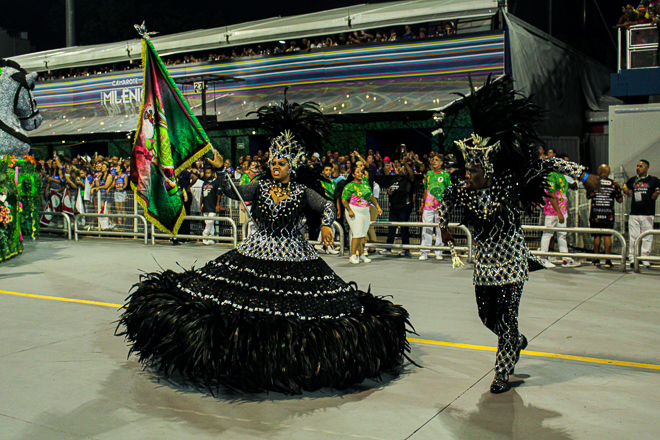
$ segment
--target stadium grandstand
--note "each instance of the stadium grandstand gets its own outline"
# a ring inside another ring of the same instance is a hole
[[[400,142],[413,143],[416,151],[442,150],[446,138],[431,135],[437,127],[432,116],[468,90],[468,75],[478,85],[489,75],[511,74],[521,89],[536,96],[553,117],[545,126],[543,134],[553,136],[580,135],[586,110],[598,110],[601,95],[609,86],[608,70],[504,11],[497,0],[413,0],[343,8],[296,16],[274,18],[217,28],[153,37],[153,42],[196,114],[200,115],[214,144],[227,156],[234,158],[263,147],[266,141],[247,112],[280,101],[285,86],[289,86],[289,100],[318,102],[323,112],[334,117],[338,150],[371,149],[393,152]],[[34,93],[45,119],[41,127],[32,134],[36,156],[50,155],[53,149],[66,154],[67,145],[75,144],[74,149],[97,148],[104,144],[124,155],[130,150],[130,136],[135,127],[141,96],[140,39],[92,46],[66,48],[12,57],[28,70],[41,73]]]

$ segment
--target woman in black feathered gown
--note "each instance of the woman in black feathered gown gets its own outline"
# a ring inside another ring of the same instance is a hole
[[[313,211],[322,218],[324,243],[332,240],[331,225],[335,218],[335,207],[312,190],[291,180],[292,163],[297,162],[295,141],[282,134],[271,149],[270,171],[273,177],[237,187],[244,200],[253,202],[252,214],[258,229],[234,250],[228,252],[199,269],[176,273],[170,270],[144,275],[129,296],[118,326],[118,334],[124,335],[143,364],[154,368],[167,376],[177,372],[187,380],[211,389],[223,384],[249,392],[276,391],[295,394],[327,387],[342,389],[397,367],[410,349],[406,338],[408,314],[404,308],[346,283],[321,259],[299,230],[304,211]],[[226,171],[219,173],[224,194],[232,198],[238,198],[228,184]],[[223,160],[217,153],[212,164],[220,168]]]

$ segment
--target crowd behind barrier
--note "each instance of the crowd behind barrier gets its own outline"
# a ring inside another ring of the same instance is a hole
[[[120,158],[106,158],[97,155],[93,157],[60,158],[39,161],[37,167],[44,180],[43,206],[47,212],[42,216],[42,226],[46,232],[58,231],[68,235],[72,232],[77,235],[149,237],[149,230],[145,226],[143,209],[128,186],[128,177],[130,173],[130,160]],[[202,240],[206,220],[214,220],[212,242],[233,242],[243,240],[242,227],[246,219],[239,202],[222,195],[216,218],[203,218],[200,206],[203,187],[202,172],[204,165],[201,160],[191,166],[190,171],[198,177],[190,189],[192,200],[189,216],[190,234],[180,239],[191,240]],[[385,248],[389,216],[387,187],[395,177],[400,161],[381,156],[378,152],[368,151],[365,159],[356,152],[343,156],[329,150],[323,159],[317,154],[310,156],[307,163],[312,165],[327,161],[335,164],[333,177],[344,175],[361,160],[375,175],[375,181],[381,188],[377,199],[383,211],[373,224],[376,232],[376,242],[367,248]],[[421,244],[422,227],[421,208],[423,190],[422,177],[428,168],[428,155],[420,156],[402,146],[397,151],[398,156],[409,158],[415,171],[410,222],[410,249],[418,249]],[[568,190],[568,228],[589,228],[590,201],[584,189]],[[241,163],[235,170],[229,160],[225,162],[227,172],[240,184],[241,178],[254,171],[258,174],[266,169],[268,153],[259,151],[257,155],[239,158]],[[522,216],[523,225],[529,226],[526,236],[531,251],[539,251],[544,217],[541,207],[536,207],[531,215]],[[567,229],[569,252],[581,257],[593,249],[588,231]],[[614,232],[628,238],[627,221],[631,197],[624,197],[624,203],[615,205]],[[458,230],[455,235],[457,250],[462,251],[470,246],[468,233]],[[625,241],[615,240],[611,249],[614,254],[625,252]],[[338,218],[347,239],[350,235],[350,229],[344,218]],[[449,220],[453,224],[461,224],[460,211],[455,211]],[[651,254],[660,254],[660,240],[656,240]],[[659,206],[656,206],[655,222],[660,221]],[[167,235],[152,234],[152,242]],[[398,237],[395,248],[403,248]],[[625,176],[616,176],[622,184]]]

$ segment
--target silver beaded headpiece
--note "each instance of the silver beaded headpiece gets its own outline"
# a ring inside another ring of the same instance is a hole
[[[306,154],[304,149],[298,142],[293,139],[294,137],[290,131],[287,130],[271,140],[271,145],[269,151],[269,164],[276,160],[283,159],[281,158],[287,159],[290,165],[290,168],[293,172],[298,166],[300,161]]]
[[[500,150],[500,141],[493,144],[489,145],[490,138],[483,138],[473,132],[470,138],[467,138],[461,141],[454,141],[462,153],[466,164],[471,164],[480,166],[483,168],[486,175],[492,175],[494,172],[493,159],[492,155],[497,154]]]

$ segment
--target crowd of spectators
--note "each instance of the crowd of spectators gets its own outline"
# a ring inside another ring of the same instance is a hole
[[[68,208],[73,211],[83,212],[93,210],[98,213],[103,209],[112,209],[118,212],[125,212],[129,207],[125,205],[128,198],[130,169],[130,158],[106,157],[96,154],[92,157],[88,156],[78,156],[73,158],[55,155],[52,158],[37,160],[36,169],[42,177],[43,205],[47,209],[60,210]]]
[[[165,64],[171,66],[204,62],[211,62],[224,61],[232,59],[274,55],[285,53],[308,52],[329,47],[335,47],[349,45],[360,45],[419,39],[439,38],[456,34],[456,26],[454,22],[450,21],[433,26],[422,26],[415,28],[409,25],[372,31],[362,30],[318,37],[297,39],[286,41],[276,41],[268,43],[231,47],[221,51],[188,53],[184,55],[180,54],[162,57]],[[132,63],[118,63],[110,65],[56,70],[39,73],[38,81],[48,81],[66,78],[71,78],[132,70],[141,68],[140,63],[136,61]]]
[[[626,5],[623,9],[623,14],[613,28],[628,28],[631,26],[639,24],[656,24],[660,22],[660,0],[643,0],[636,9],[632,4]]]
[[[453,156],[434,153],[419,155],[401,143],[391,158],[369,148],[364,155],[356,151],[341,155],[338,150],[327,150],[323,154],[313,153],[306,158],[306,164],[319,171],[331,184],[340,217],[344,207],[339,203],[346,185],[355,181],[355,174],[364,175],[362,183],[367,182],[377,201],[382,190],[387,196],[380,203],[387,207],[387,214],[393,221],[435,221],[425,218],[424,206],[430,198],[427,194],[433,192],[428,176],[444,176],[445,181],[457,179]],[[56,210],[68,205],[71,211],[133,213],[133,201],[129,185],[130,159],[93,154],[70,158],[55,155],[51,158],[37,161],[36,169],[42,175],[44,205]],[[599,171],[604,193],[589,194],[588,198],[594,200],[590,217],[590,227],[613,229],[614,201],[620,201],[621,193],[616,182],[608,180],[609,168],[604,164]],[[641,160],[637,168],[638,179],[632,178],[622,187],[625,194],[646,191],[638,198],[646,204],[640,214],[633,209],[630,215],[645,215],[645,229],[652,229],[655,200],[660,193],[660,180],[648,175],[649,162]],[[258,150],[256,154],[240,156],[235,166],[229,158],[225,160],[225,171],[240,185],[259,179],[268,169],[269,151]],[[556,217],[558,226],[566,226],[565,192],[569,189],[576,189],[578,184],[565,176],[556,176],[550,181],[544,214],[546,222]],[[201,157],[186,169],[187,177],[179,183],[188,190],[198,184],[199,190],[217,177]],[[555,150],[540,147],[540,157],[557,157],[569,160],[568,156]],[[547,230],[541,242],[542,252],[552,248],[550,241],[554,233]],[[192,196],[188,201],[184,196],[187,211],[195,214],[203,208],[200,199],[191,211]],[[422,233],[422,245],[431,245],[433,232],[432,227]],[[219,198],[217,205],[210,204],[207,208],[219,215],[230,215],[220,205]],[[557,233],[557,242],[563,252],[567,252],[564,233]],[[580,264],[565,256],[561,262],[563,267],[574,267]],[[601,234],[595,234],[594,249],[599,253]],[[387,243],[393,243],[396,227],[390,227]],[[404,244],[408,243],[408,228],[400,228]],[[644,241],[644,255],[648,255],[650,248],[650,237]],[[605,239],[605,258],[611,251],[611,241]],[[129,220],[117,218],[115,226],[128,225]],[[360,261],[369,260],[364,251],[360,251]],[[366,240],[376,242],[375,234],[368,234]],[[412,209],[421,205],[420,218]],[[425,260],[428,251],[423,251],[419,258]],[[545,267],[553,267],[550,261],[544,260]],[[410,251],[404,250],[401,255],[410,257]],[[611,260],[606,260],[605,267],[612,267]],[[442,259],[442,253],[436,252],[436,259]],[[382,255],[392,255],[388,249]],[[599,265],[600,261],[594,258],[594,264]],[[200,198],[203,191],[199,191],[196,197]],[[598,215],[604,218],[600,225]],[[243,214],[241,223],[248,218]],[[436,236],[436,246],[441,244]],[[559,201],[552,204],[553,197]],[[555,209],[550,213],[550,204]],[[437,197],[441,203],[441,192]]]
[[[50,204],[52,208],[60,205],[75,206],[80,191],[86,211],[100,212],[104,207],[112,212],[124,212],[132,210],[132,205],[127,207],[126,202],[129,193],[130,159],[125,157],[107,157],[97,154],[92,155],[79,155],[73,158],[55,155],[51,158],[38,160],[36,167],[42,178],[44,207]],[[368,170],[372,176],[396,176],[405,163],[414,174],[419,176],[419,182],[429,168],[429,154],[419,155],[402,144],[395,151],[396,160],[382,155],[377,151],[370,149],[362,156],[357,150],[342,155],[336,150],[329,150],[322,154],[317,153],[311,154],[306,158],[307,165],[320,169],[328,163],[332,168],[331,179],[336,182],[347,179],[355,168],[358,162]],[[230,159],[225,160],[225,169],[238,184],[250,182],[265,172],[268,167],[269,151],[258,150],[256,154],[240,156],[234,165]],[[205,162],[201,158],[187,168],[194,182],[204,182]]]
[[[327,163],[333,166],[333,178],[348,177],[357,162],[363,162],[367,169],[371,170],[374,176],[387,175],[397,175],[399,169],[404,166],[404,161],[409,160],[414,174],[423,175],[429,170],[430,154],[419,155],[402,143],[396,148],[392,158],[372,149],[368,149],[364,155],[355,150],[347,154],[340,154],[338,150],[327,150],[324,154],[314,153],[306,158],[306,164],[313,166],[322,166]],[[237,180],[243,175],[253,166],[257,166],[261,171],[266,171],[269,151],[259,150],[256,155],[239,156],[237,164],[233,164],[227,159],[225,165]]]

